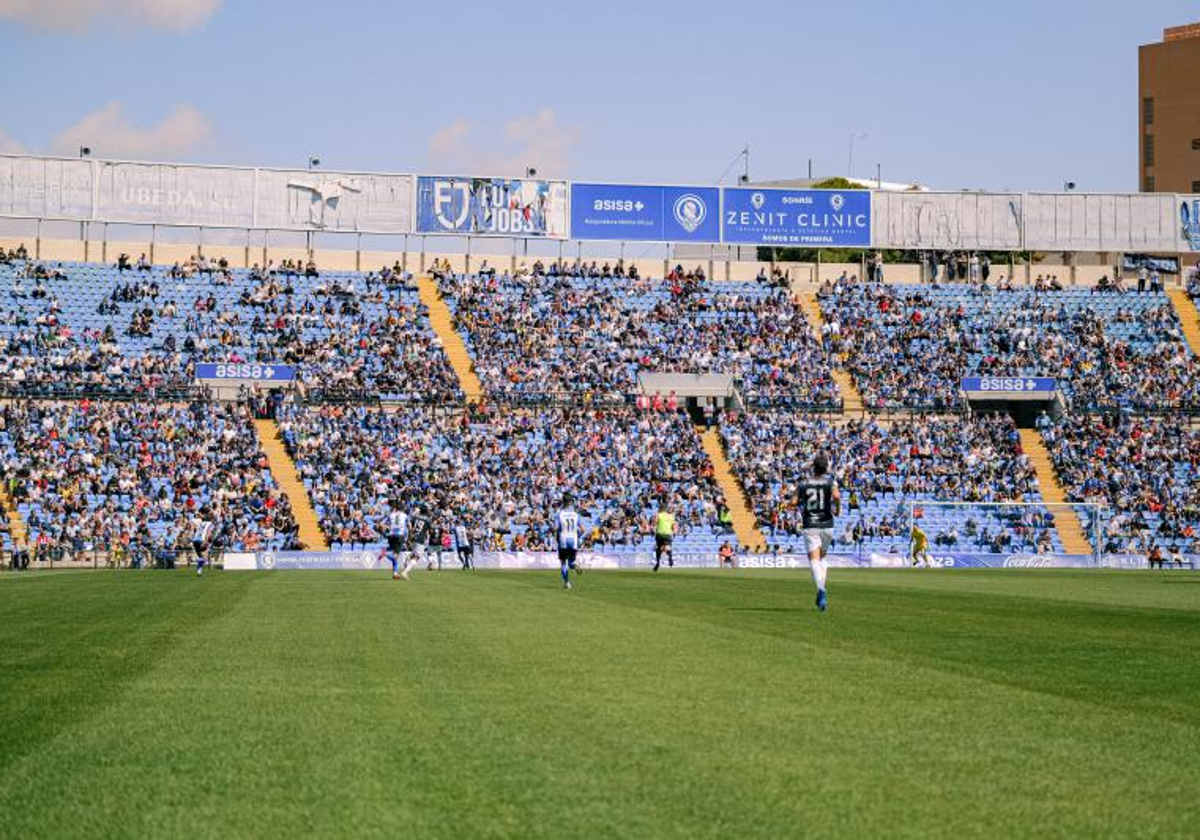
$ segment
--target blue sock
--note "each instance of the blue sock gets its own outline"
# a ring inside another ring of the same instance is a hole
[[[398,567],[398,562],[395,556],[388,556],[392,567],[393,576],[397,573]]]
[[[568,582],[569,578],[569,567],[566,563],[562,563],[560,569],[562,578],[564,582]]]

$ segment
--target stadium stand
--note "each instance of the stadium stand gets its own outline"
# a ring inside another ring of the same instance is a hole
[[[550,520],[564,492],[575,494],[588,545],[615,551],[647,550],[652,547],[651,517],[660,499],[667,498],[679,522],[678,550],[713,551],[730,536],[717,520],[722,499],[692,426],[683,414],[613,410],[546,409],[524,410],[403,408],[395,411],[359,406],[302,406],[287,404],[280,415],[280,427],[333,547],[378,546],[393,503],[407,509],[422,503],[443,533],[464,520],[480,545],[503,550],[553,549]]]
[[[36,557],[69,552],[148,553],[188,546],[193,517],[204,510],[221,523],[221,543],[231,550],[280,549],[294,545],[295,524],[286,497],[278,492],[252,430],[249,409],[233,404],[155,405],[84,401],[77,403],[8,403],[0,408],[0,478],[6,484],[26,526]]]
[[[314,265],[237,269],[198,258],[182,265],[117,268],[102,265],[70,263],[47,266],[19,260],[0,263],[0,380],[12,394],[37,397],[138,395],[154,398],[183,398],[193,383],[192,363],[260,361],[300,365],[304,386],[324,398],[376,398],[399,401],[460,400],[459,384],[443,353],[411,277],[389,267],[377,273],[319,272]]]
[[[843,515],[839,520],[837,540],[865,552],[906,553],[908,546],[911,502],[932,544],[966,552],[1062,552],[1051,514],[1037,506],[999,509],[922,506],[922,502],[944,501],[1003,502],[1040,500],[1034,470],[1018,445],[1018,432],[1009,417],[927,417],[888,424],[873,420],[854,420],[838,423],[780,412],[729,414],[720,427],[731,460],[757,512],[760,525],[771,544],[792,551],[805,550],[795,488],[818,449],[829,453],[842,488]]]
[[[733,374],[744,398],[752,405],[831,408],[841,405],[826,356],[801,307],[788,291],[759,283],[713,282],[678,268],[662,281],[628,276],[603,269],[580,276],[576,265],[562,273],[556,264],[545,271],[537,264],[528,275],[437,273],[440,292],[449,305],[483,386],[492,396],[511,401],[542,401],[549,395],[591,396],[600,401],[625,402],[636,392],[639,371]]]
[[[1186,345],[1178,316],[1163,293],[1100,292],[1080,289],[1053,290],[1048,287],[1000,291],[977,283],[916,287],[840,282],[824,286],[819,295],[825,320],[838,324],[838,349],[870,408],[924,407],[945,408],[960,404],[960,379],[967,374],[1055,376],[1075,408],[1123,406],[1135,410],[1200,407],[1200,364]]]
[[[1100,550],[1144,551],[1153,537],[1200,551],[1195,430],[1176,417],[1138,420],[1129,413],[1200,408],[1200,368],[1188,342],[1200,340],[1193,300],[1200,297],[1200,276],[1168,294],[1049,288],[993,289],[980,282],[913,286],[840,280],[802,298],[773,282],[716,282],[680,268],[658,281],[615,266],[535,264],[530,272],[457,274],[443,266],[419,281],[395,266],[375,272],[325,272],[293,261],[241,270],[199,257],[169,268],[123,258],[119,266],[78,263],[39,264],[19,254],[0,254],[0,391],[23,400],[0,407],[0,550],[26,535],[41,555],[79,550],[132,552],[185,542],[186,517],[202,504],[219,504],[231,522],[227,547],[376,546],[393,499],[424,500],[446,530],[463,516],[487,548],[551,548],[548,518],[567,481],[581,497],[593,545],[616,552],[650,549],[649,517],[664,494],[680,514],[680,551],[712,552],[728,539],[750,548],[802,549],[791,489],[815,445],[829,446],[842,473],[848,510],[837,536],[866,552],[906,550],[909,505],[914,502],[934,545],[964,551],[1081,551],[1082,528],[1041,508],[955,509],[922,501],[1085,501],[1109,504]],[[837,422],[814,418],[829,409],[957,408],[963,374],[1009,374],[1058,376],[1071,401],[1070,414],[1031,440],[1006,419],[949,417]],[[630,408],[641,370],[733,373],[749,410],[727,415],[707,438],[681,414]],[[296,394],[265,412],[197,400],[192,366],[198,361],[270,361],[297,364],[303,373]],[[1090,408],[1121,408],[1118,419],[1088,417]]]
[[[1160,416],[1139,418],[1112,413],[1100,415],[1062,418],[1057,422],[1044,425],[1042,431],[1070,501],[1104,503],[1100,551],[1144,555],[1153,544],[1178,547],[1185,553],[1200,552],[1200,428],[1188,424],[1186,419]]]

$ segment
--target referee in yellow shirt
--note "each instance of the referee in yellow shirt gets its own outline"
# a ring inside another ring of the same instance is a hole
[[[677,524],[674,515],[667,510],[667,504],[665,498],[660,503],[654,522],[655,534],[655,561],[653,571],[658,572],[664,553],[667,558],[668,565],[673,568],[673,556],[672,547],[673,537],[677,529]]]

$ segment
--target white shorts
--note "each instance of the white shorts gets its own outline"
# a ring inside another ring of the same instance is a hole
[[[833,529],[825,528],[805,528],[804,533],[806,544],[806,551],[810,554],[817,552],[828,552],[833,542]]]

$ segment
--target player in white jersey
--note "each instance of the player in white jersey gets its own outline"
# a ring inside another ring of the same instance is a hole
[[[197,567],[197,575],[202,575],[203,569],[207,562],[207,557],[215,532],[215,526],[209,510],[206,506],[194,521],[193,525],[192,546],[196,557]]]
[[[392,511],[389,515],[386,534],[387,546],[383,553],[391,563],[393,580],[399,579],[401,575],[401,564],[405,553],[409,530],[409,519],[407,513],[397,507],[393,507]]]
[[[556,515],[556,534],[560,567],[564,588],[568,590],[572,588],[569,573],[573,570],[578,574],[579,570],[576,564],[577,553],[580,543],[580,525],[578,513],[574,511],[571,497],[568,493],[563,499],[563,506]]]
[[[455,548],[463,570],[473,569],[473,547],[469,531],[464,521],[460,523],[453,528],[453,533]]]

